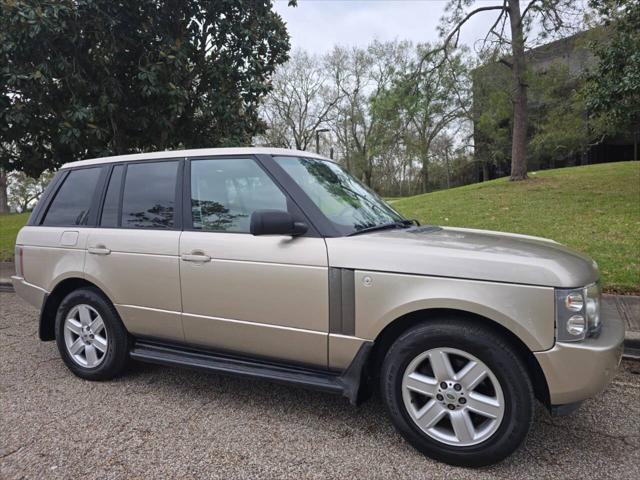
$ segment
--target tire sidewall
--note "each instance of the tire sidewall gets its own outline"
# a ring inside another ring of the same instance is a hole
[[[403,335],[392,345],[385,358],[383,365],[381,388],[383,397],[394,425],[408,441],[426,455],[448,463],[467,466],[482,466],[502,460],[522,443],[532,423],[534,406],[533,397],[533,389],[525,368],[519,358],[507,344],[495,335],[474,327],[472,332],[454,322],[442,322],[413,329]],[[498,430],[488,439],[478,444],[464,447],[457,447],[445,444],[430,437],[417,426],[404,405],[402,393],[402,379],[407,366],[418,355],[428,350],[440,347],[445,347],[458,349],[473,355],[487,365],[497,379],[503,392],[505,404],[504,416]]]
[[[81,289],[68,294],[59,305],[56,315],[55,325],[56,341],[61,357],[68,368],[79,377],[91,380],[100,380],[111,378],[121,366],[123,362],[123,355],[125,356],[129,353],[125,351],[127,347],[126,334],[119,318],[112,305],[98,292],[92,289]],[[87,304],[94,308],[102,317],[108,340],[106,353],[100,364],[94,368],[87,368],[75,362],[68,351],[64,340],[64,322],[71,309],[80,304]]]

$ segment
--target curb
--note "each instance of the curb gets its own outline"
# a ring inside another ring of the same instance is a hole
[[[624,339],[625,350],[629,349],[631,350],[635,350],[639,359],[640,357],[640,332],[634,331],[626,331],[625,334],[625,341]]]

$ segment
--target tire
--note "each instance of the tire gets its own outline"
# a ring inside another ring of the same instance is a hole
[[[382,397],[394,426],[407,441],[426,456],[455,466],[478,467],[493,464],[506,458],[522,444],[532,424],[534,412],[534,393],[531,381],[522,360],[505,339],[491,330],[467,320],[445,317],[414,327],[405,332],[392,344],[383,361],[380,384]],[[451,369],[447,369],[447,362],[442,358],[448,358]],[[454,373],[443,376],[442,371]]]
[[[88,287],[73,291],[64,298],[57,311],[55,323],[56,341],[60,354],[65,364],[76,376],[88,380],[98,381],[112,379],[121,373],[127,364],[130,346],[130,337],[113,305],[98,289]],[[102,326],[97,322],[98,316],[102,321]]]

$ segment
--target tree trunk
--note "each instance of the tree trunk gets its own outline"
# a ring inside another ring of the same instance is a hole
[[[511,181],[517,181],[527,179],[527,171],[526,154],[528,113],[527,102],[527,86],[524,81],[525,67],[525,56],[524,49],[523,28],[519,0],[510,0],[509,9],[512,43],[512,53],[513,57],[512,76],[513,125],[512,148]]]
[[[428,190],[428,183],[429,179],[428,172],[428,166],[427,162],[423,160],[423,163],[421,171],[421,179],[422,191],[419,193],[426,193]]]
[[[490,178],[489,165],[488,160],[484,160],[480,163],[482,163],[482,181],[485,182],[489,180],[490,180]]]
[[[448,153],[445,150],[445,168],[447,189],[451,188],[450,181],[450,165]]]
[[[371,168],[367,165],[364,170],[364,181],[365,185],[371,188],[372,186],[372,172]]]
[[[2,168],[0,168],[0,213],[9,213],[9,209],[7,191],[7,176],[6,171]]]

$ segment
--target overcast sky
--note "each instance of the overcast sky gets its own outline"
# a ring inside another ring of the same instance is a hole
[[[287,7],[287,0],[275,0],[275,10],[280,13],[286,23],[290,34],[293,48],[301,48],[314,53],[326,53],[336,44],[349,46],[356,45],[363,46],[375,39],[384,41],[397,39],[418,42],[435,42],[438,38],[437,26],[442,15],[447,2],[443,0],[299,0],[297,8]],[[495,11],[487,11],[474,16],[463,28],[461,34],[461,42],[472,48],[476,40],[482,40],[499,12]]]

